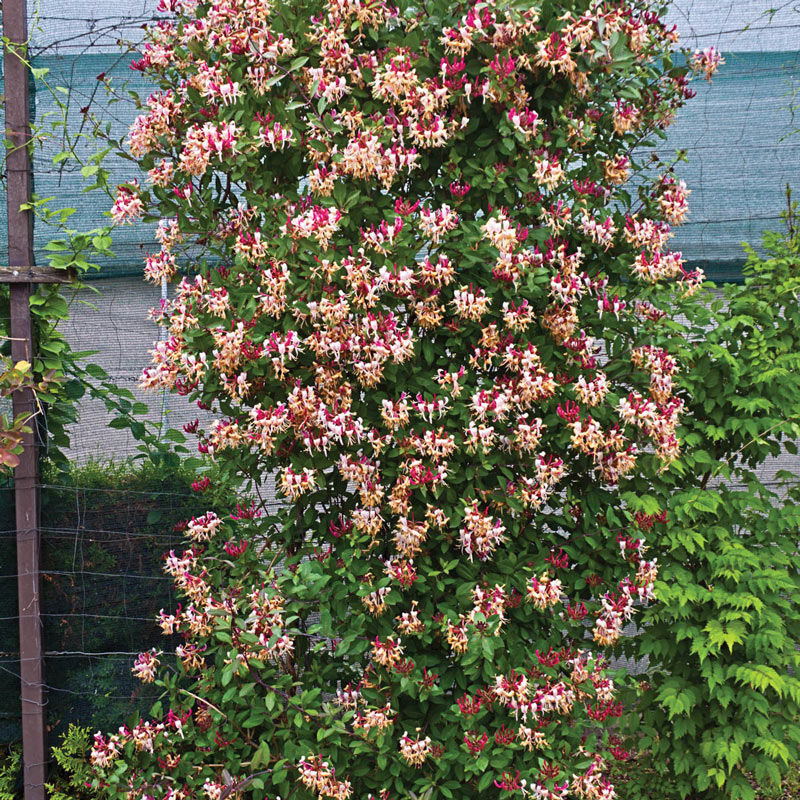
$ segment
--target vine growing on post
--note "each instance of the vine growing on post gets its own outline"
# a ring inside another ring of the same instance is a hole
[[[34,195],[19,209],[31,213],[37,227],[48,230],[47,243],[42,247],[50,267],[70,273],[72,280],[66,293],[62,284],[39,284],[31,297],[30,305],[34,334],[34,352],[31,362],[21,361],[14,364],[7,356],[10,334],[8,315],[0,334],[4,350],[0,380],[0,396],[7,397],[18,388],[27,387],[34,391],[37,408],[34,417],[19,416],[11,421],[0,415],[0,472],[10,471],[18,462],[21,434],[35,430],[47,444],[43,455],[55,468],[62,471],[69,468],[70,426],[77,418],[77,400],[87,392],[99,397],[132,426],[140,423],[134,419],[133,393],[108,381],[101,388],[94,385],[93,378],[108,377],[99,367],[82,364],[88,353],[74,353],[60,326],[70,315],[71,302],[75,302],[79,291],[88,288],[83,279],[98,267],[96,259],[111,256],[112,220],[83,231],[73,227],[76,209],[56,206],[57,198]],[[112,199],[113,189],[104,160],[113,150],[99,145],[109,138],[110,125],[96,127],[90,132],[70,130],[68,90],[53,84],[47,68],[35,68],[25,47],[1,39],[5,48],[13,50],[28,69],[38,91],[46,94],[53,109],[32,125],[28,146],[32,152],[54,142],[58,151],[52,159],[54,165],[79,167],[83,177],[92,181],[83,190],[104,192]],[[8,305],[8,289],[4,286],[0,294],[0,304]],[[147,412],[140,403],[135,413]],[[0,180],[6,180],[4,168]],[[8,142],[6,156],[12,145]]]
[[[610,7],[586,1],[482,3],[339,0],[300,2],[161,0],[165,19],[152,27],[140,59],[132,64],[159,83],[130,132],[130,149],[149,179],[120,186],[112,213],[119,224],[144,214],[160,224],[144,270],[152,282],[182,274],[172,299],[153,312],[170,336],[156,345],[142,385],[168,388],[217,413],[211,426],[186,425],[234,485],[246,481],[250,494],[226,519],[209,512],[187,522],[188,548],[165,559],[184,603],[159,619],[165,633],[183,637],[173,656],[143,652],[133,671],[165,689],[151,716],[94,739],[95,788],[109,798],[462,798],[468,791],[490,796],[613,798],[605,767],[616,749],[605,728],[621,711],[605,658],[638,604],[652,599],[657,565],[647,557],[643,534],[667,513],[652,482],[678,456],[681,401],[672,393],[676,359],[651,343],[651,321],[671,312],[703,279],[668,248],[670,229],[686,217],[688,189],[666,164],[648,174],[649,154],[634,150],[667,127],[688,95],[688,70],[671,62],[678,34],[661,23],[659,4],[641,0]],[[696,69],[712,73],[719,56],[712,50],[694,57]],[[285,501],[273,515],[264,499],[273,482]]]

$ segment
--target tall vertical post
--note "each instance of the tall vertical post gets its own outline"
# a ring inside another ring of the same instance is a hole
[[[23,437],[23,450],[15,474],[15,496],[20,647],[21,699],[25,800],[45,800],[46,753],[45,742],[45,695],[43,677],[43,654],[40,609],[38,463],[35,433]],[[26,0],[2,0],[3,33],[10,44],[4,51],[5,111],[5,138],[12,143],[6,158],[8,221],[8,266],[32,267],[33,263],[33,221],[31,213],[19,208],[31,199],[31,167],[27,144],[31,136],[30,122],[29,74],[27,67],[14,51],[16,45],[23,54],[27,37]],[[31,360],[33,355],[33,335],[30,309],[31,283],[10,283],[10,314],[11,352],[14,361]],[[33,423],[36,405],[32,389],[21,389],[12,396],[14,415],[25,414]]]

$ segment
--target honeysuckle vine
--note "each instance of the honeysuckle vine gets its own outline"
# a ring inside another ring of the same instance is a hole
[[[112,213],[119,224],[144,215],[159,222],[145,277],[176,282],[172,298],[152,313],[169,335],[157,344],[141,385],[175,391],[216,414],[212,424],[186,426],[232,481],[250,481],[252,504],[221,485],[201,488],[228,494],[232,518],[202,513],[187,523],[188,549],[165,560],[184,605],[161,616],[164,633],[183,637],[174,654],[142,653],[133,672],[166,691],[151,717],[94,740],[95,786],[107,796],[133,798],[318,797],[375,799],[465,796],[612,799],[605,767],[616,751],[603,724],[621,713],[605,657],[640,604],[651,600],[658,567],[645,546],[669,511],[634,503],[681,452],[678,429],[684,404],[672,385],[681,364],[661,346],[657,327],[704,278],[669,247],[672,229],[687,216],[689,188],[647,150],[689,96],[689,68],[672,65],[679,34],[664,25],[656,2],[398,2],[343,0],[300,2],[162,0],[164,19],[153,26],[134,66],[159,84],[130,131],[129,147],[148,177],[120,187]],[[696,54],[689,65],[710,77],[720,60],[713,50]],[[276,514],[261,500],[272,483],[284,501]]]

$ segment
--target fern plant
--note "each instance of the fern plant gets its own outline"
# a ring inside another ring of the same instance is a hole
[[[9,746],[7,751],[0,760],[0,800],[18,800],[19,796],[16,791],[16,787],[18,779],[21,762],[21,746],[15,742]]]
[[[53,781],[46,784],[49,800],[88,800],[95,796],[87,787],[91,780],[89,771],[90,729],[71,724],[62,738],[60,746],[53,747],[51,753],[59,772],[54,775],[52,770]]]

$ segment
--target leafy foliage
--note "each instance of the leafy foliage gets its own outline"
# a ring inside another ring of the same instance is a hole
[[[70,223],[76,208],[54,207],[55,198],[34,195],[19,208],[32,214],[36,224],[50,233],[50,239],[44,247],[50,266],[71,276],[72,282],[66,292],[61,284],[41,284],[35,287],[30,299],[34,346],[31,360],[12,365],[7,358],[10,341],[9,314],[3,313],[0,338],[3,342],[3,371],[0,377],[3,397],[11,394],[20,383],[18,372],[26,373],[24,385],[33,390],[38,408],[32,418],[0,419],[0,471],[9,472],[16,466],[21,432],[29,433],[36,427],[48,444],[45,455],[52,465],[68,471],[69,425],[76,421],[76,402],[87,389],[87,376],[82,364],[87,354],[74,352],[58,325],[69,317],[69,292],[85,288],[81,279],[97,268],[96,257],[111,256],[111,225],[107,224],[88,230],[74,229]],[[51,139],[58,139],[62,148],[53,158],[53,163],[63,168],[71,161],[92,182],[83,191],[108,191],[108,171],[103,164],[111,149],[99,147],[101,131],[80,129],[76,132],[68,125],[69,93],[65,88],[51,85],[45,68],[33,68],[28,60],[26,45],[13,45],[4,40],[5,46],[13,49],[30,70],[38,91],[45,91],[51,96],[54,110],[32,126],[30,144],[31,149]],[[3,307],[7,308],[9,300],[8,287],[0,288]]]
[[[658,546],[662,566],[657,591],[659,602],[645,613],[643,630],[630,647],[650,658],[649,688],[639,694],[637,712],[625,718],[641,749],[648,750],[657,776],[656,796],[663,797],[666,776],[675,795],[753,800],[753,778],[760,786],[779,785],[782,775],[797,762],[800,739],[800,653],[796,646],[800,633],[800,576],[797,567],[800,510],[796,474],[779,473],[769,480],[770,460],[785,452],[794,455],[800,434],[800,239],[795,223],[796,207],[789,207],[786,232],[765,234],[762,256],[749,247],[744,286],[727,285],[719,295],[703,294],[683,325],[673,325],[666,338],[683,338],[684,373],[679,379],[687,405],[684,439],[691,446],[681,460],[670,505],[671,522]]]
[[[88,729],[71,724],[63,736],[60,745],[52,748],[51,752],[55,763],[50,772],[51,780],[46,785],[49,800],[90,800],[94,795],[90,788],[91,770],[89,759],[91,736]]]
[[[32,364],[23,360],[15,362],[10,358],[0,356],[0,397],[7,398],[20,389],[30,389],[36,398],[47,394],[51,389],[54,375],[53,371],[39,380],[34,378]],[[10,419],[4,414],[0,415],[0,471],[12,469],[19,464],[19,457],[23,448],[23,435],[32,432],[31,420],[27,414],[23,412]]]
[[[51,753],[53,761],[49,769],[49,780],[46,786],[48,800],[90,800],[96,796],[90,787],[91,769],[89,758],[91,738],[89,729],[70,724],[68,731],[63,734],[59,745],[52,748]],[[22,757],[22,746],[18,743],[9,745],[6,753],[0,759],[0,800],[23,800],[23,790],[21,785]]]
[[[667,249],[671,228],[686,217],[688,190],[670,167],[633,151],[662,133],[689,94],[687,68],[673,65],[674,36],[647,0],[606,8],[589,1],[464,4],[339,0],[268,4],[258,0],[164,1],[171,18],[152,27],[137,68],[159,83],[130,132],[129,149],[150,179],[119,186],[112,213],[119,225],[141,216],[158,221],[158,250],[146,257],[145,276],[156,283],[184,272],[171,301],[152,314],[171,334],[155,347],[141,383],[185,395],[216,415],[210,426],[186,425],[220,470],[207,492],[231,511],[225,516],[210,511],[187,521],[188,549],[165,560],[185,603],[159,619],[164,632],[183,636],[173,659],[155,650],[140,654],[132,671],[164,693],[150,714],[94,741],[95,788],[109,798],[270,796],[455,798],[463,795],[610,798],[608,723],[622,713],[605,659],[637,605],[650,599],[658,565],[645,557],[645,532],[666,522],[667,473],[681,452],[676,430],[685,404],[674,393],[678,364],[655,324],[698,288],[704,277]],[[692,63],[709,77],[719,60],[710,50]],[[285,499],[277,510],[263,499],[273,482]]]
[[[62,330],[62,323],[69,318],[72,304],[89,302],[82,295],[100,291],[83,280],[99,269],[98,260],[114,257],[111,221],[88,230],[76,229],[72,218],[78,209],[58,205],[58,198],[34,195],[20,208],[30,212],[40,230],[48,230],[48,240],[43,248],[49,265],[72,276],[71,284],[38,284],[30,299],[34,345],[33,361],[12,365],[6,356],[9,342],[8,313],[4,314],[0,334],[3,343],[0,394],[7,397],[20,383],[20,372],[26,372],[26,385],[33,389],[38,406],[35,418],[8,420],[0,416],[0,471],[10,471],[16,464],[20,434],[34,428],[47,445],[42,452],[47,468],[61,474],[57,480],[69,480],[72,465],[66,453],[70,446],[70,426],[77,422],[79,400],[88,396],[103,403],[113,417],[110,424],[113,428],[129,430],[139,449],[139,457],[174,472],[187,452],[182,445],[183,435],[164,422],[145,419],[148,409],[127,387],[117,385],[101,366],[87,362],[94,352],[74,352]],[[70,124],[70,101],[75,102],[66,88],[54,84],[48,68],[34,68],[27,59],[26,47],[13,47],[29,68],[38,92],[46,92],[53,109],[32,124],[31,145],[40,146],[55,139],[59,143],[53,159],[54,167],[79,171],[84,180],[84,193],[93,192],[112,198],[107,160],[120,144],[112,138],[112,123],[94,112],[90,104],[80,111],[85,123],[77,128]],[[120,101],[112,94],[125,91],[126,84],[112,88],[106,81],[103,86],[111,95],[109,105]],[[8,306],[8,286],[1,286],[2,305]]]
[[[18,800],[18,795],[16,791],[22,759],[21,747],[16,744],[9,746],[7,751],[0,760],[0,800]]]

